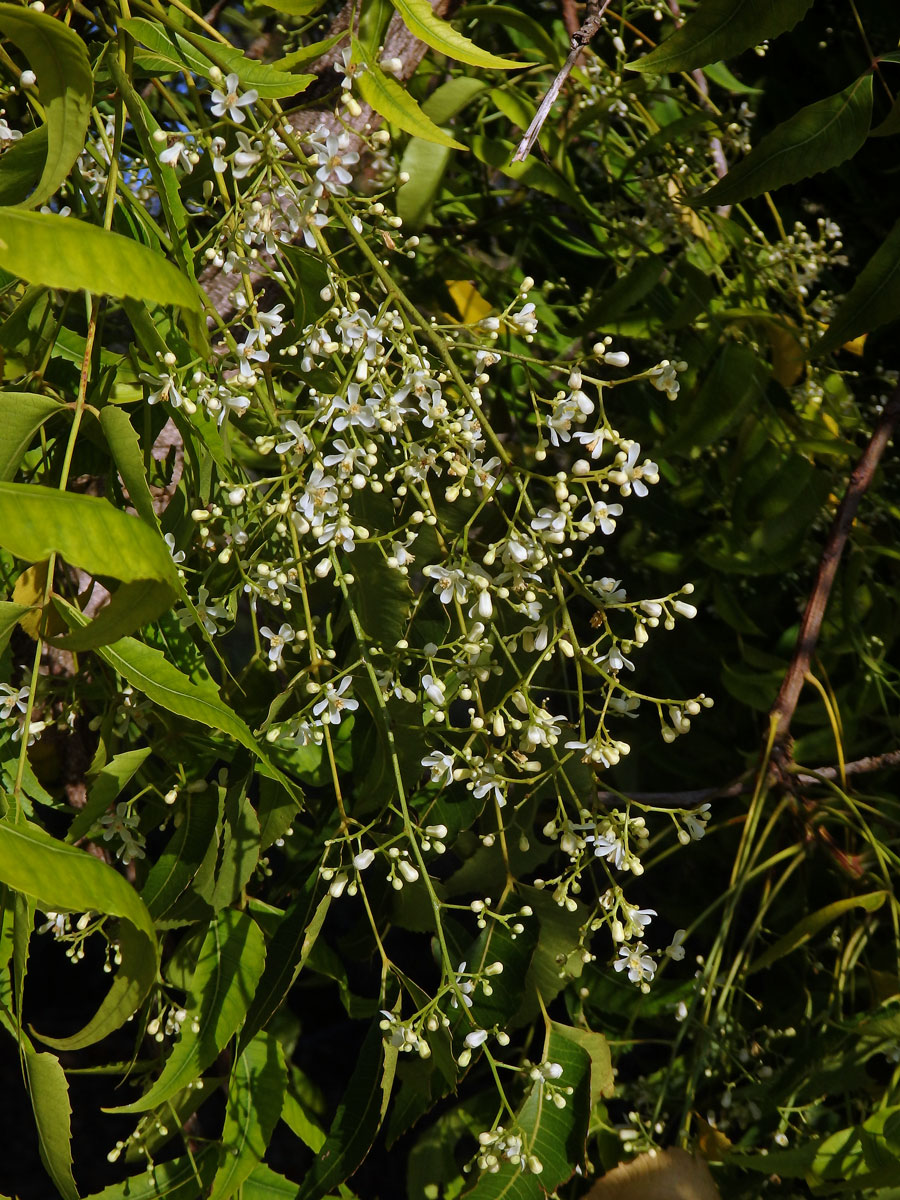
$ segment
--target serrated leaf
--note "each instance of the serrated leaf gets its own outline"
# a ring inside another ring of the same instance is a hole
[[[132,239],[76,219],[53,214],[24,212],[4,207],[0,212],[0,267],[27,281],[65,290],[86,290],[93,293],[118,297],[130,296],[167,305],[177,305],[189,311],[202,311],[201,293],[180,270],[159,254]]]
[[[59,1194],[65,1200],[78,1200],[78,1193],[72,1172],[71,1131],[71,1111],[67,1078],[58,1058],[50,1053],[38,1053],[26,1048],[24,1064],[38,1135],[41,1159]]]
[[[153,918],[162,918],[187,887],[198,871],[213,837],[218,817],[218,805],[211,789],[203,793],[186,795],[182,812],[183,819],[150,871],[141,893],[141,897]]]
[[[704,193],[689,200],[691,206],[728,205],[809,177],[838,165],[854,155],[866,140],[871,122],[873,77],[869,72],[841,92],[804,108],[771,132],[739,163],[730,169],[721,181]]]
[[[33,206],[45,203],[59,188],[82,151],[87,133],[93,96],[93,80],[86,47],[76,33],[61,21],[31,8],[3,3],[0,7],[0,30],[20,47],[36,76],[40,99],[46,114],[46,154],[42,172],[31,195],[20,202]]]
[[[157,977],[159,952],[151,919],[138,895],[122,876],[100,859],[55,839],[38,827],[27,822],[14,825],[0,820],[0,880],[15,891],[31,897],[46,911],[71,912],[93,911],[121,918],[119,941],[122,962],[113,985],[92,1020],[79,1033],[64,1039],[42,1037],[42,1041],[56,1048],[70,1050],[92,1045],[123,1024],[137,1009]]]
[[[197,1200],[198,1196],[205,1195],[213,1176],[217,1161],[217,1147],[209,1145],[194,1153],[162,1163],[155,1164],[147,1171],[105,1188],[102,1192],[93,1194],[84,1200]]]
[[[167,64],[173,70],[187,70],[206,77],[214,65],[228,73],[236,73],[244,89],[255,89],[262,98],[285,98],[300,93],[313,77],[293,75],[248,57],[238,48],[194,35],[190,41],[171,30],[141,17],[119,19],[118,24],[135,39],[159,57],[164,69]]]
[[[613,1095],[615,1086],[609,1043],[603,1034],[582,1028],[567,1026],[554,1022],[552,1028],[559,1035],[575,1042],[587,1053],[591,1061],[590,1099],[592,1108],[603,1096],[608,1098]]]
[[[448,135],[427,116],[412,95],[395,80],[382,71],[375,60],[369,57],[360,41],[354,37],[351,42],[354,61],[365,63],[365,69],[356,76],[356,85],[362,99],[387,120],[414,136],[439,145],[455,149],[465,149],[464,145]]]
[[[410,31],[434,50],[449,57],[476,67],[488,69],[518,69],[535,64],[524,62],[513,62],[485,51],[456,30],[447,22],[436,16],[427,0],[390,0]]]
[[[100,424],[130,501],[142,520],[152,528],[158,530],[159,526],[144,468],[144,461],[137,435],[125,410],[115,405],[107,405],[99,414]]]
[[[386,1102],[391,1090],[396,1063],[397,1048],[385,1045],[378,1024],[373,1022],[359,1053],[349,1084],[337,1111],[322,1150],[308,1170],[297,1194],[297,1200],[317,1200],[350,1176],[364,1160],[380,1127]]]
[[[749,966],[746,973],[751,974],[759,970],[764,969],[809,941],[819,931],[856,907],[860,907],[869,912],[877,911],[890,895],[885,890],[847,898],[823,907],[799,921],[787,934],[780,938]]]
[[[11,481],[22,458],[29,446],[34,435],[44,422],[54,415],[66,409],[56,400],[33,393],[0,391],[0,481]]]
[[[88,649],[115,639],[164,613],[176,594],[176,571],[162,537],[135,518],[126,515],[104,499],[27,484],[0,482],[0,544],[18,557],[32,563],[43,563],[53,554],[60,554],[68,563],[96,576],[109,576],[122,582],[109,604],[84,628],[56,643],[70,649]]]
[[[314,907],[315,890],[311,889],[307,895],[300,896],[286,911],[270,943],[266,967],[248,1011],[246,1021],[241,1034],[241,1045],[245,1045],[258,1031],[264,1028],[280,1006],[306,962],[321,931],[332,897],[327,892]]]
[[[868,137],[872,113],[872,75],[865,74],[843,91],[802,109],[772,131],[716,184],[700,196],[691,197],[688,203],[693,207],[711,204],[733,204],[819,174],[852,157]]]
[[[221,1139],[224,1159],[215,1176],[210,1194],[210,1200],[227,1200],[233,1196],[263,1157],[281,1113],[286,1083],[286,1068],[280,1044],[272,1034],[260,1033],[237,1055],[229,1081],[224,1128]]]
[[[834,351],[852,339],[900,317],[900,221],[898,221],[882,244],[865,266],[837,311],[829,327],[823,335],[810,349],[811,356],[817,356]]]
[[[566,1105],[560,1109],[545,1096],[545,1084],[543,1080],[534,1084],[519,1111],[517,1125],[522,1135],[527,1154],[537,1159],[542,1168],[539,1175],[505,1161],[496,1173],[483,1172],[473,1187],[463,1193],[467,1200],[540,1200],[572,1175],[576,1164],[583,1161],[590,1108],[589,1099],[591,1063],[588,1053],[572,1039],[561,1034],[554,1025],[551,1029],[543,1059],[560,1065],[562,1069],[557,1085],[562,1088],[572,1088],[574,1092],[565,1095]]]
[[[114,756],[98,773],[91,782],[86,803],[75,815],[66,836],[66,842],[74,843],[86,834],[92,826],[115,800],[151,752],[149,746],[122,752]]]
[[[627,65],[631,69],[643,72],[662,73],[691,70],[722,59],[727,59],[792,29],[811,7],[814,0],[706,0],[687,21],[648,55]]]
[[[263,937],[257,925],[245,912],[227,908],[215,916],[201,947],[191,985],[186,1019],[159,1078],[138,1101],[106,1111],[121,1113],[137,1113],[151,1110],[197,1079],[212,1063],[239,1027],[263,970],[266,955]]]

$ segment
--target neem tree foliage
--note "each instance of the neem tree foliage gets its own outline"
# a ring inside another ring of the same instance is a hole
[[[230,8],[140,0],[94,6],[0,4],[4,109],[0,117],[0,541],[5,597],[1,604],[0,1016],[11,1077],[3,1089],[29,1097],[39,1155],[59,1196],[245,1196],[573,1197],[629,1153],[696,1139],[733,1194],[825,1195],[834,1184],[873,1194],[897,1172],[896,804],[850,793],[853,773],[889,765],[897,726],[883,523],[896,511],[887,484],[852,546],[842,613],[813,663],[835,563],[897,419],[896,372],[862,337],[900,312],[895,229],[880,211],[851,246],[819,193],[788,192],[784,216],[767,193],[842,164],[841,213],[867,178],[867,139],[900,128],[885,95],[898,32],[860,18],[832,95],[805,96],[749,134],[780,76],[766,77],[766,40],[793,36],[796,49],[850,36],[828,5],[706,0],[689,13],[664,4],[510,6],[292,0]],[[518,142],[570,51],[584,48],[529,152]],[[2,1189],[42,1197],[50,1185],[13,1161],[0,1169]],[[809,737],[789,738],[803,680],[819,689],[796,717]],[[796,652],[795,624],[826,548]]]

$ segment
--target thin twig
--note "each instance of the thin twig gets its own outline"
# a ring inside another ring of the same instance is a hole
[[[868,756],[850,763],[845,764],[843,769],[846,776],[868,773],[894,766],[900,765],[900,750],[895,750],[874,756]],[[842,769],[838,766],[828,766],[815,769],[811,772],[798,772],[796,778],[799,783],[808,785],[840,778]]]
[[[871,483],[879,461],[900,419],[900,389],[898,387],[885,407],[863,455],[850,477],[847,490],[835,517],[819,565],[814,586],[806,606],[793,656],[770,714],[777,723],[776,742],[784,749],[787,742],[791,722],[818,640],[824,615],[840,559],[861,500]]]
[[[532,122],[522,139],[513,157],[512,162],[524,161],[538,136],[562,87],[575,65],[582,50],[598,31],[602,23],[602,18],[611,0],[589,0],[586,9],[586,17],[582,25],[571,37],[571,49],[566,61],[553,81]]]

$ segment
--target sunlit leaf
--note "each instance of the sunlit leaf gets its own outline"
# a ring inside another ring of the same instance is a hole
[[[186,1019],[159,1078],[138,1101],[107,1111],[135,1113],[147,1111],[158,1106],[199,1077],[212,1063],[237,1030],[246,1012],[265,963],[265,949],[263,937],[254,921],[246,913],[227,908],[218,914],[211,925],[199,953],[191,984]]]
[[[868,912],[874,912],[890,897],[887,891],[878,891],[864,895],[849,897],[826,906],[807,916],[797,923],[790,931],[780,938],[752,963],[747,970],[748,974],[764,969],[809,941],[814,935],[857,906]]]
[[[356,85],[363,100],[388,121],[414,136],[439,145],[456,149],[466,149],[462,144],[447,134],[426,115],[416,100],[394,79],[383,72],[375,61],[367,56],[363,44],[354,38],[352,42],[354,59],[365,64],[365,69],[356,77]]]
[[[65,1200],[77,1200],[78,1194],[72,1171],[71,1128],[71,1113],[68,1084],[64,1071],[57,1057],[48,1053],[36,1053],[27,1048],[23,1057],[38,1134],[41,1158],[61,1197]]]
[[[518,69],[532,64],[504,59],[483,50],[457,31],[447,22],[436,16],[427,0],[390,0],[409,30],[433,49],[449,57],[473,66],[489,69]]]
[[[236,1057],[229,1081],[225,1120],[221,1141],[224,1158],[215,1176],[210,1194],[210,1200],[225,1200],[234,1195],[264,1155],[281,1112],[286,1080],[286,1070],[281,1046],[273,1034],[259,1033]]]
[[[65,410],[57,400],[34,393],[0,391],[0,481],[9,481],[13,479],[20,461],[28,448],[36,431],[52,416]]]
[[[93,293],[119,297],[128,296],[197,311],[203,307],[200,292],[173,264],[149,248],[129,238],[73,218],[47,213],[32,213],[4,207],[0,212],[0,267],[24,280],[66,290],[86,290]]]
[[[123,919],[119,929],[119,944],[122,960],[116,979],[92,1020],[79,1033],[64,1039],[41,1037],[46,1043],[60,1049],[70,1050],[92,1045],[123,1024],[136,1010],[156,978],[159,954],[152,921],[137,893],[118,872],[94,856],[53,838],[37,826],[29,823],[12,824],[0,820],[0,880],[14,890],[31,897],[46,911],[67,912],[94,911]]]
[[[46,114],[46,154],[42,172],[26,202],[31,206],[43,205],[57,190],[82,152],[89,124],[93,93],[93,79],[86,47],[76,33],[63,22],[33,8],[4,3],[0,7],[0,31],[20,47],[36,75],[40,98]],[[30,150],[39,145],[36,137],[30,144]],[[0,171],[5,168],[5,154]]]

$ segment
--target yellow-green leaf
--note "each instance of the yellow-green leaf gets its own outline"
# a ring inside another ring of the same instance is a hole
[[[365,63],[365,68],[356,78],[358,91],[363,100],[386,119],[412,135],[448,148],[465,149],[465,146],[448,135],[425,114],[417,102],[396,80],[385,74],[374,60],[367,56],[361,43],[355,37],[352,42],[354,60]]]
[[[229,1082],[225,1121],[221,1141],[224,1157],[215,1177],[210,1194],[210,1200],[227,1200],[235,1194],[263,1156],[281,1113],[286,1083],[286,1068],[280,1044],[275,1036],[265,1032],[259,1034],[237,1055]]]
[[[40,1156],[62,1200],[78,1200],[78,1194],[72,1171],[71,1133],[71,1112],[68,1085],[64,1071],[57,1057],[49,1053],[38,1053],[26,1047],[24,1058],[24,1064],[38,1135]]]
[[[145,1112],[160,1105],[196,1079],[209,1067],[237,1030],[247,1010],[265,963],[265,947],[262,934],[254,921],[245,912],[227,908],[215,916],[201,947],[190,988],[190,999],[179,1039],[173,1047],[160,1076],[144,1096],[131,1104],[107,1111],[132,1113]]]
[[[72,218],[48,213],[31,213],[3,207],[0,211],[0,267],[23,280],[65,290],[81,290],[118,297],[130,296],[167,305],[177,305],[189,311],[202,311],[201,292],[172,263],[147,247],[124,236]]]
[[[883,890],[863,895],[851,897],[830,904],[809,915],[799,922],[787,933],[766,950],[748,969],[747,973],[751,974],[767,967],[807,942],[819,931],[856,907],[861,907],[868,912],[877,911],[888,897],[889,893]]]
[[[92,1020],[79,1033],[64,1039],[41,1037],[44,1042],[60,1049],[76,1049],[91,1045],[122,1025],[137,1009],[157,977],[159,954],[152,921],[137,893],[117,871],[91,854],[59,841],[29,822],[12,824],[0,820],[0,882],[32,899],[46,911],[71,912],[93,911],[120,918],[119,945],[122,961],[116,979]]]
[[[0,392],[0,481],[11,480],[36,431],[50,417],[65,410],[57,400],[34,393],[14,392]]]
[[[38,93],[46,114],[46,154],[42,172],[31,195],[21,201],[31,206],[42,204],[54,194],[65,179],[83,149],[89,123],[93,94],[93,80],[86,47],[76,33],[61,21],[33,8],[4,3],[0,7],[0,31],[20,47],[36,76]],[[36,137],[31,146],[38,146]]]
[[[473,66],[488,69],[517,69],[532,65],[531,63],[510,61],[483,50],[449,24],[435,15],[428,0],[390,0],[410,31],[433,49],[442,54]]]

